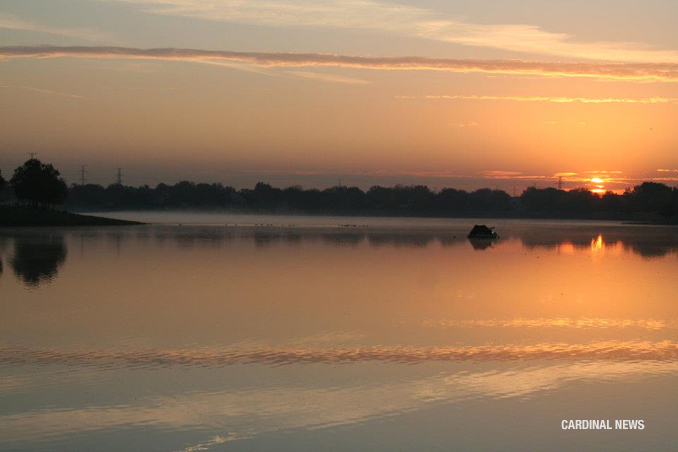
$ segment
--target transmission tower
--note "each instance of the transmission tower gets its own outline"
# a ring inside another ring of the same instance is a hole
[[[117,169],[117,182],[115,182],[119,185],[122,185],[122,169],[123,168],[119,167]]]
[[[561,175],[559,178],[558,186],[558,190],[562,190],[563,188],[563,178]]]
[[[80,165],[80,170],[81,168],[80,175],[80,182],[81,186],[84,186],[85,184],[85,177],[86,169],[87,165]]]

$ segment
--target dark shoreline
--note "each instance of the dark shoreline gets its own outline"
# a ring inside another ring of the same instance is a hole
[[[65,211],[52,210],[26,207],[22,206],[0,206],[0,227],[60,227],[83,226],[131,226],[145,224],[140,222],[105,218],[79,214]]]

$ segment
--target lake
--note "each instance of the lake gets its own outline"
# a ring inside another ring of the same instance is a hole
[[[29,228],[0,230],[0,451],[512,451],[599,451],[676,450],[678,391],[678,228],[610,223],[482,220],[500,233],[499,241],[471,241],[466,238],[474,220],[257,216],[177,213],[119,213],[109,216],[159,223],[146,226],[72,229]],[[644,420],[644,430],[562,430],[562,420],[623,420]]]

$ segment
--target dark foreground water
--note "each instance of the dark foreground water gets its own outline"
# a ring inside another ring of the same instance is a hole
[[[471,242],[465,238],[472,221],[208,216],[177,215],[146,218],[184,224],[121,228],[0,230],[0,450],[5,451],[499,451],[601,451],[674,450],[678,440],[678,229],[602,224],[492,221],[503,237],[497,242]],[[562,430],[562,419],[644,420],[645,430]]]

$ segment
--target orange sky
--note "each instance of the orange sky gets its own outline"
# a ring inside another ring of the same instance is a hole
[[[70,182],[79,178],[79,165],[88,165],[88,181],[105,184],[114,182],[115,167],[124,167],[125,183],[136,184],[187,179],[249,186],[261,179],[280,185],[330,186],[339,182],[358,185],[414,183],[465,188],[555,186],[562,175],[565,187],[622,190],[642,180],[662,180],[673,185],[678,177],[678,136],[674,132],[678,117],[678,42],[673,20],[678,12],[674,3],[663,0],[646,6],[615,4],[613,17],[609,1],[595,0],[586,6],[522,0],[489,11],[468,1],[378,2],[343,3],[333,0],[241,4],[230,0],[182,1],[181,8],[168,0],[62,1],[54,4],[30,0],[0,5],[0,99],[1,103],[0,167],[6,175],[31,152],[57,165]]]

